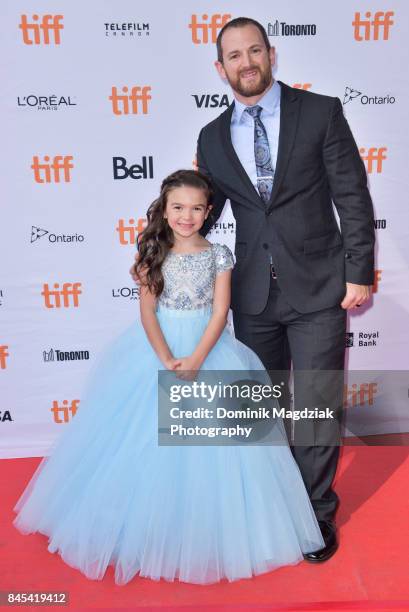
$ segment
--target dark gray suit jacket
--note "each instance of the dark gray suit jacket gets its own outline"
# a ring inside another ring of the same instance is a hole
[[[228,197],[236,223],[235,266],[232,279],[232,309],[242,313],[259,314],[264,308],[268,299],[270,279],[270,252],[273,258],[278,284],[290,305],[299,312],[306,313],[328,308],[340,302],[345,294],[345,282],[369,285],[373,284],[374,252],[374,214],[365,169],[339,99],[293,88],[279,81],[281,88],[280,132],[274,183],[270,201],[266,208],[239,160],[231,142],[230,125],[234,103],[200,131],[197,146],[198,169],[211,178],[215,191],[213,219],[207,220],[201,231],[204,236],[219,217]],[[338,228],[332,200],[340,217],[341,233]]]

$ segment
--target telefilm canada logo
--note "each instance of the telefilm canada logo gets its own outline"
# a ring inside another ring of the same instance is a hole
[[[216,222],[212,227],[208,235],[235,235],[236,231],[235,222],[228,221],[222,222]]]
[[[134,39],[150,36],[150,22],[138,22],[130,21],[128,22],[104,22],[105,37],[112,39]]]
[[[230,106],[230,102],[227,94],[209,93],[203,93],[199,94],[191,94],[197,109],[212,108],[226,108]]]
[[[28,95],[17,96],[17,105],[19,108],[30,109],[35,109],[39,111],[57,111],[63,109],[68,109],[77,106],[77,102],[75,100],[75,96],[67,95],[46,95],[28,94]]]
[[[76,234],[55,233],[45,229],[35,226],[31,226],[31,233],[30,242],[33,243],[38,241],[43,238],[45,238],[45,241],[52,244],[75,243],[84,242],[85,238],[83,234],[74,233]]]
[[[317,33],[317,24],[290,24],[283,21],[276,20],[275,22],[269,22],[267,25],[267,32],[268,36],[274,37],[279,36],[315,36]]]
[[[361,91],[348,86],[346,86],[345,89],[343,101],[343,105],[356,101],[364,106],[371,105],[382,105],[395,104],[396,98],[390,94],[382,95],[369,95]]]
[[[43,361],[47,363],[50,362],[63,362],[68,361],[89,360],[90,356],[89,350],[64,350],[51,348],[48,350],[43,350]]]

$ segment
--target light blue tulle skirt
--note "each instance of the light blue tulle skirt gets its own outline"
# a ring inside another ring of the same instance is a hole
[[[136,322],[107,346],[91,372],[77,413],[54,445],[49,456],[43,458],[16,504],[14,526],[24,534],[38,532],[48,536],[48,551],[59,553],[64,561],[91,579],[101,580],[110,564],[114,567],[116,584],[124,584],[136,576],[201,584],[246,578],[301,561],[304,553],[321,548],[324,543],[299,470],[287,445],[158,446],[158,373],[163,367],[148,341],[142,326]],[[156,314],[173,355],[179,357],[191,354],[204,331],[211,315],[210,309],[186,312],[174,311],[161,307]],[[262,364],[254,352],[237,340],[227,327],[202,365],[202,370],[263,370]]]

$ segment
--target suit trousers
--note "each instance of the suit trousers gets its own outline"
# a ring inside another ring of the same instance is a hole
[[[291,450],[299,468],[317,518],[323,521],[332,521],[340,500],[332,487],[339,457],[341,423],[343,416],[343,376],[345,352],[346,312],[339,304],[326,309],[306,314],[297,312],[286,300],[276,279],[271,278],[268,302],[261,314],[253,315],[233,311],[233,322],[236,337],[256,353],[270,374],[273,384],[278,384],[286,376],[284,391],[279,401],[281,407],[289,407],[290,394],[288,386],[291,364],[294,378],[294,410],[330,405],[334,410],[337,419],[284,419]],[[319,384],[310,384],[315,372],[319,377]]]

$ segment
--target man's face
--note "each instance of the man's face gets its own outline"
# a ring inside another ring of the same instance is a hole
[[[256,26],[250,24],[243,27],[227,29],[222,38],[223,63],[217,61],[215,64],[220,76],[228,81],[233,90],[242,96],[248,98],[262,94],[272,81],[272,67],[275,62],[275,48],[267,49],[261,33]]]

